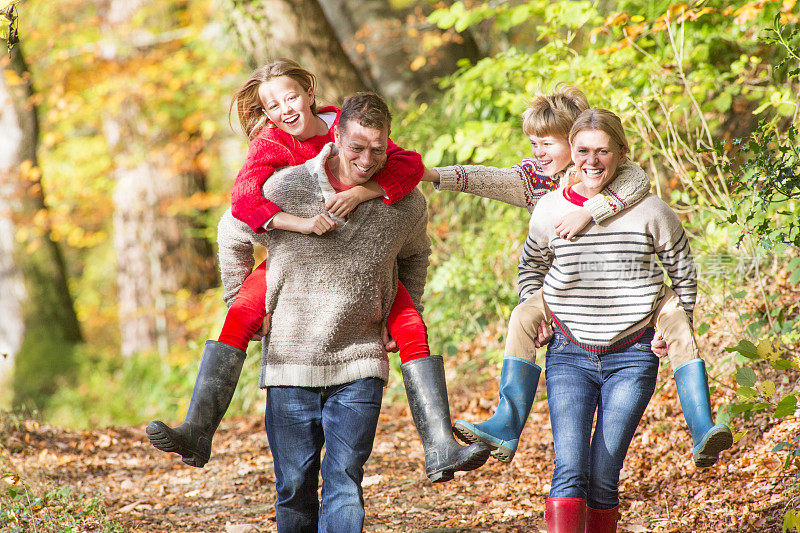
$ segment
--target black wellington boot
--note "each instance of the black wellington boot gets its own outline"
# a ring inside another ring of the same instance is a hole
[[[467,446],[462,446],[455,440],[452,429],[442,356],[431,355],[402,363],[401,368],[408,401],[414,422],[424,447],[426,473],[432,482],[443,482],[452,480],[456,471],[471,471],[481,466],[488,460],[491,450],[484,442],[477,442]]]
[[[206,344],[187,414],[183,423],[174,429],[159,421],[151,421],[146,428],[147,436],[154,447],[166,452],[173,452],[181,455],[183,462],[193,467],[203,467],[210,459],[212,439],[215,432],[232,399],[246,355],[244,351],[224,343],[208,340]]]

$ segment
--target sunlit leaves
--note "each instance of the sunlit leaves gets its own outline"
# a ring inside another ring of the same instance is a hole
[[[770,399],[775,393],[775,385],[773,381],[769,380],[764,380],[759,386],[761,393],[765,398]]]
[[[416,71],[423,67],[426,64],[427,60],[424,56],[420,55],[416,57],[412,61],[409,67],[412,71]]]
[[[742,367],[737,370],[736,379],[737,383],[743,387],[750,388],[754,386],[757,380],[755,373],[752,368],[748,367]]]
[[[11,87],[19,85],[23,85],[25,82],[16,72],[10,69],[5,69],[3,72],[5,79],[6,84]]]
[[[603,25],[608,26],[618,26],[622,25],[626,23],[630,20],[630,16],[626,13],[613,13],[607,17],[603,22]]]
[[[736,351],[745,357],[752,359],[756,359],[758,356],[758,352],[756,346],[751,342],[743,338],[735,347],[731,348],[726,348],[726,350],[731,352]]]
[[[115,167],[157,157],[164,163],[159,179],[205,175],[215,192],[178,199],[160,206],[164,212],[214,225],[206,211],[225,204],[233,174],[217,157],[221,139],[230,138],[225,109],[234,85],[246,74],[236,53],[218,36],[223,34],[212,4],[206,0],[144,2],[131,17],[111,22],[107,6],[85,0],[66,0],[57,3],[32,0],[26,2],[23,15],[32,23],[26,28],[23,43],[37,93],[30,102],[39,106],[40,140],[38,168],[22,169],[37,188],[41,179],[48,207],[19,226],[17,237],[29,251],[41,246],[44,229],[66,252],[71,272],[78,274],[71,280],[76,309],[91,342],[116,348],[118,344],[117,312],[114,302],[115,260],[111,246]],[[107,118],[135,113],[117,133],[129,144],[124,156],[111,150]],[[245,154],[245,142],[235,147]]]
[[[795,412],[797,403],[797,397],[794,395],[788,395],[781,399],[776,408],[774,414],[775,418],[781,418],[792,414]]]
[[[495,16],[502,10],[502,7],[490,7],[487,3],[472,9],[467,9],[462,1],[456,1],[449,8],[439,9],[435,11],[429,16],[429,20],[442,29],[447,29],[453,27],[456,31],[460,32],[468,27]]]
[[[19,43],[18,24],[18,16],[16,4],[21,0],[13,0],[11,1],[3,1],[0,5],[0,39],[6,40],[7,51],[9,52]]]
[[[734,444],[738,442],[748,433],[748,430],[742,430],[733,435],[733,440]]]
[[[782,531],[800,531],[800,512],[793,509],[789,509],[784,516],[782,527]]]

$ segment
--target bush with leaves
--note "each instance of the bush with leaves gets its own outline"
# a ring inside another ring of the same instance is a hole
[[[795,414],[798,390],[800,311],[794,299],[780,295],[780,288],[789,293],[800,281],[800,257],[797,249],[800,227],[798,164],[798,130],[800,82],[798,64],[798,14],[795,1],[703,1],[692,4],[630,0],[615,4],[616,12],[609,13],[601,6],[582,1],[538,0],[527,2],[483,3],[469,10],[461,1],[431,16],[440,26],[461,29],[478,24],[510,33],[509,45],[473,65],[464,64],[456,74],[440,82],[445,96],[426,110],[425,122],[411,146],[429,146],[424,156],[426,164],[478,163],[508,166],[526,155],[527,140],[520,131],[520,115],[528,98],[538,89],[548,90],[560,81],[579,86],[593,105],[610,108],[621,115],[632,145],[631,157],[642,165],[654,179],[657,194],[669,201],[684,218],[699,263],[729,259],[725,280],[703,281],[706,291],[724,292],[721,306],[739,302],[751,308],[739,315],[727,338],[734,339],[730,357],[736,365],[737,400],[720,412],[720,420],[734,424],[739,439],[751,430],[754,418],[782,419]],[[437,299],[427,301],[428,312],[437,313],[440,305],[474,310],[470,294],[454,284],[439,284],[435,272],[433,286],[442,291]],[[466,277],[485,262],[451,254],[449,269]],[[776,444],[774,452],[785,454],[787,467],[800,460],[798,440]],[[449,218],[457,220],[477,204],[460,199],[443,207]],[[515,272],[511,266],[496,279],[496,287],[513,285]],[[491,306],[481,308],[477,323],[491,323],[498,316]],[[517,237],[516,227],[493,234],[500,243]],[[451,224],[447,241],[459,243],[461,227]],[[786,528],[798,527],[793,510],[785,514]],[[435,211],[432,220],[436,228],[441,215]],[[708,332],[709,324],[700,324],[699,333]]]

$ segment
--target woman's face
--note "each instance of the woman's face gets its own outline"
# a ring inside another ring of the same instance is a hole
[[[625,150],[611,139],[606,132],[599,130],[582,130],[574,136],[571,151],[572,160],[578,172],[578,177],[581,181],[584,196],[590,197],[600,192],[615,176],[619,165],[625,157]]]
[[[315,128],[315,116],[311,109],[314,99],[313,89],[305,91],[298,82],[288,76],[281,76],[262,83],[259,87],[259,95],[264,109],[269,119],[275,126],[288,133],[297,139],[303,141],[314,136]]]
[[[532,146],[533,155],[539,164],[543,175],[550,177],[558,173],[568,167],[571,162],[570,147],[567,139],[559,136],[554,136],[538,137],[531,134],[530,139]]]

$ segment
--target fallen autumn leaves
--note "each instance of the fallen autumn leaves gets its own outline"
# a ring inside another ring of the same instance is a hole
[[[184,466],[175,455],[162,454],[149,445],[142,427],[73,432],[29,422],[3,438],[4,451],[14,468],[35,485],[67,485],[82,493],[104,497],[110,517],[127,531],[274,531],[274,476],[261,418],[226,419],[215,441],[213,458],[203,470]],[[782,470],[782,458],[770,451],[775,442],[793,437],[800,428],[794,416],[764,429],[762,437],[747,437],[724,454],[719,464],[707,470],[695,470],[691,459],[690,440],[678,405],[673,381],[663,369],[659,383],[664,385],[651,402],[629,452],[621,481],[623,517],[620,532],[781,532],[781,519],[789,497],[795,493],[795,470]],[[480,470],[458,475],[454,481],[439,485],[429,483],[424,473],[422,448],[404,402],[383,408],[373,453],[365,472],[366,531],[475,531],[508,532],[544,530],[543,501],[547,493],[553,452],[546,402],[537,400],[514,462],[510,466],[492,460]],[[451,395],[453,415],[476,420],[487,415],[497,388],[492,379],[472,388],[473,397],[455,387]]]

